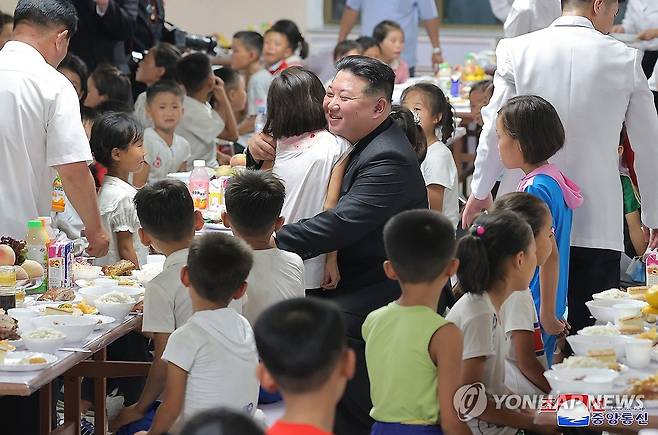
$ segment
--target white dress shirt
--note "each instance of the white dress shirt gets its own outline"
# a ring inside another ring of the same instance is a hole
[[[658,1],[654,0],[628,0],[625,15],[622,24],[625,33],[632,34],[637,34],[646,30],[658,28]],[[643,42],[638,46],[645,50],[658,50],[658,38]]]
[[[623,251],[623,201],[618,169],[617,150],[622,123],[626,122],[629,138],[636,154],[635,167],[643,200],[642,222],[652,228],[658,228],[658,197],[655,193],[655,171],[658,166],[658,149],[655,142],[658,137],[658,121],[652,95],[641,67],[642,53],[596,30],[587,18],[576,16],[564,16],[556,20],[549,28],[511,39],[501,40],[497,48],[498,67],[494,79],[494,93],[489,105],[482,110],[484,125],[476,157],[472,191],[476,198],[485,198],[504,169],[497,150],[495,123],[498,110],[513,96],[532,94],[541,96],[554,105],[565,127],[566,139],[564,147],[550,160],[581,187],[585,201],[575,212],[570,245]],[[499,193],[514,190],[522,172],[516,169],[505,174]]]
[[[92,160],[91,150],[81,121],[78,97],[69,80],[46,62],[42,55],[30,45],[16,41],[9,41],[0,52],[0,105],[2,112],[0,119],[0,231],[5,235],[20,239],[25,237],[27,220],[50,215],[52,199],[52,184],[56,174],[51,168],[55,166]]]
[[[507,38],[514,37],[546,28],[553,23],[553,21],[562,15],[560,0],[515,0],[504,24],[504,33]]]
[[[494,14],[501,22],[505,22],[511,10],[514,0],[490,0],[491,8]]]

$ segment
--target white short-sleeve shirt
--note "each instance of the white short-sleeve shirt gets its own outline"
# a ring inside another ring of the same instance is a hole
[[[188,372],[184,403],[183,420],[205,410],[224,407],[245,412],[253,415],[257,405],[259,390],[259,382],[256,376],[256,368],[258,364],[258,357],[253,332],[247,320],[231,308],[195,312],[187,323],[172,333],[169,339],[162,358]]]
[[[181,270],[187,261],[188,249],[182,249],[171,254],[166,259],[163,266],[163,271],[155,277],[147,284],[144,299],[144,309],[142,331],[158,333],[171,333],[186,323],[193,313],[191,301],[188,290],[182,283],[180,279]]]
[[[2,234],[21,239],[25,237],[27,220],[50,215],[52,200],[52,185],[55,175],[52,167],[77,162],[91,162],[92,158],[89,142],[81,122],[78,96],[68,79],[51,66],[35,48],[23,42],[9,40],[0,52],[0,106],[3,110],[0,120],[0,211],[0,226]]]
[[[305,296],[304,273],[304,264],[302,260],[297,254],[281,250],[277,248],[253,251],[254,262],[247,280],[247,300],[243,307],[243,314],[252,325],[264,310],[280,301],[292,298]]]
[[[149,115],[146,112],[146,92],[142,92],[136,99],[134,105],[134,115],[140,122],[144,128],[148,128],[153,127],[153,122]]]
[[[177,133],[188,141],[191,151],[191,155],[188,161],[188,168],[192,168],[193,160],[202,159],[206,161],[206,167],[215,168],[219,166],[217,160],[217,136],[224,130],[225,122],[219,115],[208,103],[202,103],[188,96],[184,97],[184,114],[176,130]]]
[[[429,146],[427,150],[427,154],[424,160],[421,164],[421,170],[426,186],[435,185],[439,185],[445,187],[443,198],[442,212],[452,223],[456,230],[459,220],[459,198],[458,177],[457,168],[452,153],[444,143],[437,141]]]
[[[535,355],[544,368],[548,367],[542,337],[541,328],[531,292],[529,290],[517,291],[511,294],[502,305],[500,312],[504,328],[507,343],[505,384],[512,391],[518,394],[542,394],[541,390],[525,377],[518,367],[516,354],[511,335],[515,331],[526,331],[533,332],[535,339]]]
[[[346,158],[353,148],[352,144],[344,138],[334,135],[325,129],[279,140],[277,144],[275,161],[272,172],[283,181],[286,191],[286,196],[281,214],[285,219],[285,223],[295,223],[302,219],[310,218],[322,212],[327,193],[332,170],[342,159]],[[322,255],[304,261],[306,286],[310,289],[319,288],[322,282],[326,255]]]
[[[132,233],[134,247],[140,267],[147,262],[148,248],[142,244],[139,238],[138,231],[141,227],[134,204],[133,199],[137,191],[132,185],[116,177],[106,175],[99,194],[99,206],[101,218],[104,226],[110,233],[110,241],[108,255],[96,259],[95,264],[103,266],[120,260],[116,232],[128,232]]]
[[[272,74],[265,69],[262,69],[250,76],[247,91],[247,97],[248,101],[247,106],[247,114],[252,116],[257,114],[257,108],[259,104],[266,105],[268,91],[273,78]]]
[[[144,132],[145,161],[149,166],[149,171],[148,182],[151,183],[164,179],[170,173],[177,172],[182,164],[186,164],[191,155],[190,145],[187,140],[175,133],[170,147],[161,136],[152,128],[147,128]]]

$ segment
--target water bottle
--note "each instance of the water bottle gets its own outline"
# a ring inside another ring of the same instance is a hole
[[[257,100],[256,113],[254,128],[254,133],[260,133],[264,128],[266,121],[266,106],[262,100]]]
[[[194,168],[190,175],[189,186],[195,209],[200,210],[206,210],[208,207],[208,201],[210,177],[206,167],[205,160],[194,160],[193,165]]]

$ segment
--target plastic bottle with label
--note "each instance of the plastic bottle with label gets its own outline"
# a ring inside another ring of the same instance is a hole
[[[189,186],[190,192],[194,203],[195,209],[202,210],[206,210],[208,207],[208,201],[210,177],[206,167],[205,160],[194,160],[193,164],[194,168],[190,175]]]
[[[260,100],[256,100],[256,114],[254,126],[254,132],[259,133],[263,130],[266,122],[266,116],[267,109],[264,101]]]
[[[442,63],[439,65],[438,78],[440,87],[445,94],[449,94],[451,89],[451,81],[452,69],[449,63]]]
[[[52,203],[51,207],[53,212],[57,213],[61,213],[65,211],[65,194],[61,178],[58,174],[53,182],[52,189]]]
[[[40,217],[38,218],[42,223],[48,237],[48,246],[53,242],[55,241],[56,235],[54,230],[52,227],[52,219],[49,215],[44,217]]]
[[[40,264],[44,269],[44,274],[47,269],[48,259],[48,253],[47,249],[48,241],[48,235],[41,220],[29,220],[27,223],[26,248],[26,258],[34,261]],[[35,291],[40,292],[44,292],[47,288],[47,279],[44,279],[43,284]]]

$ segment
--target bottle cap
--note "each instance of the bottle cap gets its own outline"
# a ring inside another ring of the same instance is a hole
[[[196,167],[205,167],[206,165],[205,160],[194,160],[193,162],[193,166]]]
[[[46,216],[44,217],[39,217],[39,219],[44,225],[45,226],[50,226],[52,223],[52,219],[50,216]]]
[[[42,221],[38,220],[29,220],[27,223],[28,230],[29,229],[38,229],[42,228],[43,224]]]

